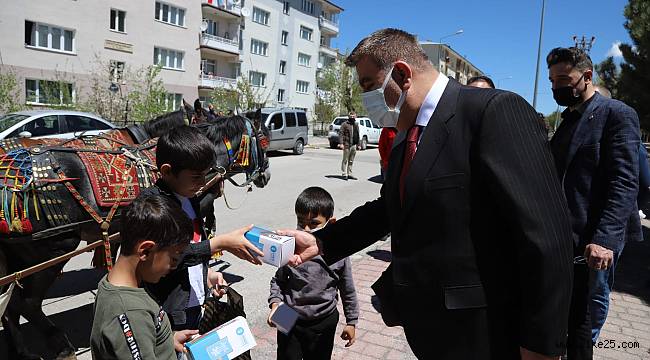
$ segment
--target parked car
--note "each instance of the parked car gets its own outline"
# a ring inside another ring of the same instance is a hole
[[[81,112],[60,110],[33,110],[31,111],[23,111],[6,114],[0,117],[0,140],[19,137],[28,138],[50,137],[67,139],[72,138],[77,134],[83,133],[93,135],[115,128],[116,126],[109,122],[93,114]]]
[[[304,146],[308,144],[308,123],[305,111],[300,109],[288,108],[261,108],[261,115],[262,120],[270,131],[270,141],[269,150],[277,150],[292,149],[294,154],[301,155],[304,151]]]
[[[368,144],[378,144],[381,132],[381,128],[366,117],[357,117],[356,121],[359,126],[359,132],[360,146],[362,150],[365,150]],[[339,135],[340,127],[348,118],[346,115],[335,118],[329,128],[328,139],[331,148],[337,148],[339,143]]]

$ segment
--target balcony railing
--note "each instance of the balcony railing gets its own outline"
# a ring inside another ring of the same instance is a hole
[[[339,31],[339,25],[335,22],[328,19],[320,15],[319,20],[320,27],[324,29],[334,33],[338,33]]]
[[[222,9],[232,13],[238,16],[242,15],[241,14],[241,6],[238,4],[234,4],[232,0],[203,0],[203,3],[208,4],[216,8]]]
[[[237,84],[237,79],[230,78],[218,76],[207,74],[202,73],[199,78],[199,86],[209,88],[219,88],[234,89]]]
[[[320,50],[324,53],[332,57],[336,58],[338,54],[338,50],[326,45],[322,44],[320,46]]]
[[[206,33],[201,33],[201,45],[207,46],[212,48],[221,50],[232,53],[239,54],[239,43],[237,40],[229,39],[214,35]]]

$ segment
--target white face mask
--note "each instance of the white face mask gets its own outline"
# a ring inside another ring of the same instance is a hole
[[[394,66],[388,71],[382,86],[380,88],[370,91],[361,94],[363,103],[368,113],[369,118],[381,127],[396,127],[399,117],[400,109],[406,98],[407,91],[402,91],[398,101],[394,109],[390,109],[387,104],[384,95],[384,91],[391,76]]]

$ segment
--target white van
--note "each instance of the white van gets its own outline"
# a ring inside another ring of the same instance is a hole
[[[381,132],[381,128],[366,117],[357,117],[356,121],[359,127],[359,132],[360,146],[362,150],[366,150],[367,144],[378,144]],[[340,126],[349,118],[346,116],[341,116],[336,118],[335,118],[329,128],[328,139],[331,148],[337,148],[339,143],[339,136]]]

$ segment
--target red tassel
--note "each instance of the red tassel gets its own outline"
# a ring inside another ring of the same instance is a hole
[[[33,230],[32,224],[30,220],[28,218],[24,218],[23,220],[22,218],[22,223],[23,233],[26,234],[31,234]]]
[[[8,234],[10,233],[9,228],[9,226],[6,220],[5,219],[1,219],[3,220],[0,220],[0,234]]]

